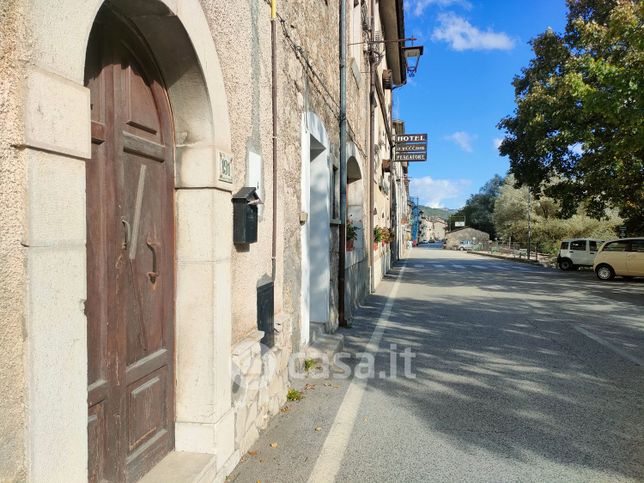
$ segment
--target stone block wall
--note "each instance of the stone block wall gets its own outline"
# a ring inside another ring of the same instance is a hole
[[[359,305],[369,293],[369,274],[368,259],[365,257],[347,267],[345,271],[346,288],[345,293],[345,317],[349,320]]]
[[[259,331],[255,331],[235,345],[232,352],[233,376],[233,407],[235,414],[235,449],[241,455],[247,452],[259,436],[260,431],[265,429],[271,417],[277,415],[286,401],[286,397],[289,385],[288,370],[289,351],[277,347],[269,348],[259,342],[265,333]]]

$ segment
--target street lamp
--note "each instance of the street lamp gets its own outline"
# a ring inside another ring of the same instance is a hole
[[[423,46],[410,46],[406,47],[402,47],[403,53],[405,60],[409,77],[414,77],[417,71],[419,60],[423,54],[424,48]]]

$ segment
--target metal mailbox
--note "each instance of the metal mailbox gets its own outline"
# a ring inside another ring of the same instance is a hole
[[[261,202],[255,187],[244,187],[232,196],[233,208],[233,242],[236,244],[248,244],[257,242],[258,220],[258,206]]]

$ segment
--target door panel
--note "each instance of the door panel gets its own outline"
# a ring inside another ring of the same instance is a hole
[[[129,52],[132,60],[130,66],[123,72],[125,76],[124,81],[125,104],[127,109],[126,114],[126,124],[136,130],[146,132],[154,136],[159,135],[160,124],[155,105],[155,101],[151,91],[146,84],[141,74],[142,70],[134,59],[134,54]]]
[[[125,255],[123,303],[125,304],[127,321],[127,364],[130,365],[160,349],[167,347],[163,331],[164,325],[157,322],[165,318],[164,297],[168,280],[169,269],[163,261],[172,256],[167,251],[163,230],[168,230],[162,224],[165,207],[163,201],[165,185],[163,177],[164,166],[154,161],[150,162],[140,157],[124,153],[123,178],[124,188],[122,202],[122,217],[129,222],[130,244]]]
[[[156,401],[164,401],[164,395],[166,390],[167,378],[165,368],[161,368],[156,372],[128,387],[128,418],[131,422],[128,426],[128,440],[130,453],[143,443],[151,439],[164,429],[166,408],[164,404],[155,404]]]
[[[86,76],[86,83],[91,93],[93,156],[87,168],[88,284],[88,421],[90,481],[136,481],[174,447],[174,400],[173,338],[174,294],[173,129],[168,99],[153,60],[144,42],[114,13],[104,7],[98,16],[90,38]]]
[[[89,455],[88,459],[89,473],[89,481],[103,481],[104,477],[103,470],[105,466],[106,442],[105,413],[105,403],[102,401],[89,407],[88,430]]]

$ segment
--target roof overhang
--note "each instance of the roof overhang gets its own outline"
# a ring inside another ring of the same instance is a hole
[[[393,85],[400,85],[406,83],[406,65],[402,50],[404,43],[395,41],[405,38],[404,17],[403,0],[379,0],[380,16],[384,32],[385,48],[387,63],[393,74]]]

